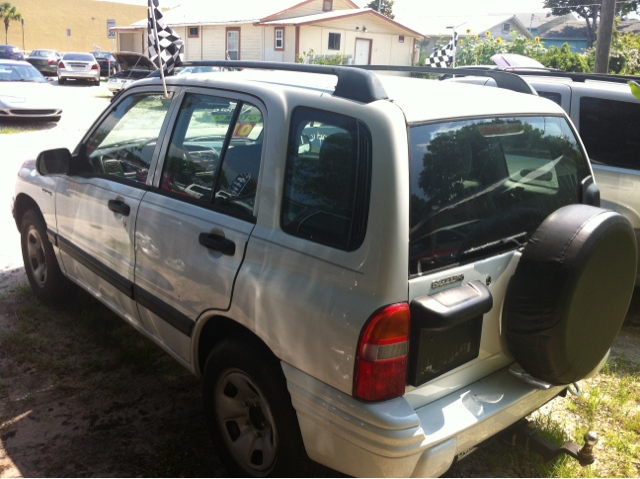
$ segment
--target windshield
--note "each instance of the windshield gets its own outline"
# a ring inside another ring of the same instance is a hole
[[[410,129],[411,154],[410,243],[409,272],[413,275],[508,250],[523,244],[547,216],[560,207],[579,202],[581,182],[591,172],[566,119],[559,117],[518,117],[506,118],[478,119],[416,126]]]
[[[39,71],[30,64],[26,65],[21,64],[17,65],[13,64],[6,64],[0,63],[0,81],[5,82],[37,82],[46,83],[45,79]]]
[[[90,62],[94,61],[94,57],[90,54],[86,53],[66,53],[63,58],[63,60],[76,61],[88,61]]]
[[[110,55],[110,52],[92,52],[93,56],[96,58],[105,59],[109,59]]]

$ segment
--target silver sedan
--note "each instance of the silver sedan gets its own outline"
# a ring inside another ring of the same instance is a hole
[[[40,118],[58,121],[62,113],[61,103],[52,87],[37,69],[25,61],[5,60],[0,60],[0,119],[36,118]]]
[[[57,68],[58,84],[64,84],[68,79],[81,80],[87,80],[97,86],[100,84],[100,68],[98,63],[92,54],[88,53],[75,53],[66,53],[58,64]]]

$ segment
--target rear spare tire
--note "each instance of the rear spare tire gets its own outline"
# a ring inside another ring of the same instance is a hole
[[[637,252],[634,232],[628,220],[618,213],[586,205],[571,205],[560,209],[549,216],[534,233],[524,249],[520,261],[507,289],[503,312],[503,323],[509,348],[514,357],[530,375],[556,385],[569,384],[584,378],[598,366],[611,346],[624,320],[631,298],[636,276]]]

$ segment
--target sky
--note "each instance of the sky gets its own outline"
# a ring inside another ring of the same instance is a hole
[[[456,0],[452,1],[432,0],[396,0],[392,10],[398,19],[404,17],[417,18],[420,16],[453,16],[476,15],[486,15],[492,13],[506,13],[536,12],[543,10],[543,0]],[[354,0],[359,6],[363,6],[367,4],[369,0]]]

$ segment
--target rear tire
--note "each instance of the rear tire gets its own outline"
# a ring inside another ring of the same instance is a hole
[[[60,269],[53,247],[47,236],[46,225],[39,211],[30,208],[23,216],[21,226],[21,242],[23,258],[28,280],[36,296],[41,300],[54,303],[59,303],[69,300],[77,293],[78,287],[66,278]]]
[[[61,86],[62,85],[64,84],[66,80],[64,78],[58,77],[58,82]]]
[[[205,415],[212,438],[221,461],[231,475],[245,477],[305,477],[321,475],[325,468],[311,460],[306,454],[296,413],[293,407],[279,360],[257,341],[239,336],[232,336],[216,346],[207,359],[203,376],[203,395]]]

